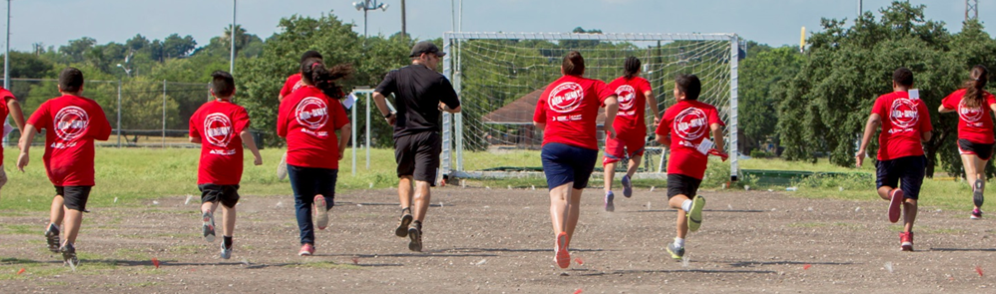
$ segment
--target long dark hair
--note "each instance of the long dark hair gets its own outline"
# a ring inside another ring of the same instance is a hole
[[[630,56],[625,59],[624,64],[624,77],[627,79],[631,79],[637,75],[640,71],[641,61],[637,58],[633,56]]]
[[[962,99],[966,107],[971,108],[978,108],[985,104],[984,101],[984,87],[986,86],[988,79],[988,69],[982,65],[976,65],[971,70],[970,79],[965,82],[963,87],[966,89],[965,93]]]
[[[321,90],[327,96],[331,98],[338,99],[343,98],[344,94],[341,87],[334,82],[336,81],[345,78],[352,74],[354,70],[351,64],[347,63],[335,65],[331,68],[326,68],[321,59],[315,58],[309,58],[302,62],[300,67],[302,79],[307,83],[313,85]]]

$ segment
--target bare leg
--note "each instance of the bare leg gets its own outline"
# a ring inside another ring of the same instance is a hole
[[[410,208],[412,200],[413,194],[412,180],[412,176],[403,176],[399,178],[398,191],[401,208]]]
[[[686,213],[682,208],[683,201],[690,200],[685,194],[678,194],[671,198],[668,202],[671,208],[675,208],[678,210],[676,222],[677,237],[683,239],[687,236],[688,228]]]
[[[879,188],[878,187],[877,191],[880,197],[885,200],[891,200],[889,193],[890,192],[895,188],[887,186],[883,186]]]
[[[984,160],[975,155],[971,155],[973,166],[974,164],[975,178],[976,180],[980,180],[984,182],[986,181],[985,170],[986,165],[988,164],[988,160]],[[969,182],[970,186],[974,187],[975,181]],[[983,186],[980,192],[984,192],[985,187]],[[980,207],[976,206],[975,209],[980,209]],[[963,157],[964,160],[964,154]]]
[[[975,181],[978,177],[980,172],[977,168],[975,161],[977,161],[978,157],[972,154],[960,154],[965,171],[966,179],[969,187],[974,187]]]
[[[64,243],[71,243],[75,244],[75,241],[79,231],[82,220],[82,212],[78,210],[70,209],[64,209],[65,217],[64,230],[66,238]]]
[[[603,165],[604,169],[604,190],[606,194],[611,191],[612,183],[614,178],[614,174],[616,166],[616,162],[611,162],[613,163],[608,163]]]
[[[568,237],[567,241],[568,249],[570,243],[573,239],[573,235],[578,221],[579,220],[580,204],[581,195],[584,189],[571,189],[571,197],[569,202],[568,213],[566,220],[566,230]]]
[[[568,216],[568,194],[574,182],[570,182],[559,186],[558,186],[550,190],[550,196],[551,204],[550,209],[551,215],[551,219],[555,235],[559,235],[562,232],[567,232],[566,220]]]
[[[416,181],[415,193],[414,198],[414,206],[413,213],[415,221],[422,222],[424,219],[428,209],[430,205],[431,197],[430,187],[430,183],[425,181]]]
[[[236,216],[236,207],[229,207],[222,205],[223,219],[223,236],[228,237],[232,237],[234,232]]]
[[[209,212],[213,213],[214,212],[215,212],[218,206],[218,202],[216,201],[213,202],[209,201],[210,202],[206,202],[202,203],[201,210],[202,213]]]
[[[918,209],[917,208],[917,200],[909,198],[905,199],[905,201],[903,206],[904,210],[904,226],[905,232],[911,232],[915,221]]]
[[[50,221],[51,223],[61,227],[64,217],[64,199],[62,195],[56,195],[53,199],[50,212]]]
[[[627,176],[631,178],[632,180],[632,177],[638,169],[641,161],[642,156],[640,155],[634,155],[634,156],[630,158],[627,169]]]

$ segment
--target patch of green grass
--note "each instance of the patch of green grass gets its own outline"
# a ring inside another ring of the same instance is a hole
[[[113,254],[114,257],[129,260],[148,260],[150,259],[149,255],[138,249],[121,248],[116,250]]]
[[[40,230],[38,226],[33,225],[19,224],[0,224],[0,235],[20,234],[24,234],[28,235],[33,234],[39,234]]]
[[[859,226],[855,224],[840,222],[827,223],[823,222],[800,222],[794,223],[788,225],[789,227],[800,228],[814,228],[831,227],[829,226],[836,227],[855,228],[859,228]]]
[[[203,245],[176,245],[178,246],[173,246],[167,249],[168,252],[176,254],[194,254],[202,251],[207,248]]]
[[[161,285],[160,283],[156,282],[139,282],[135,283],[131,283],[124,285],[128,287],[138,288],[153,287]]]

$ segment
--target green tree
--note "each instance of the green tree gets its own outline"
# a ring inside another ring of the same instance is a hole
[[[786,87],[789,80],[796,75],[804,59],[795,46],[786,46],[774,49],[754,45],[747,48],[753,51],[741,62],[740,71],[741,76],[739,89],[740,109],[740,120],[745,140],[740,148],[743,153],[748,154],[750,150],[764,145],[767,140],[777,142],[776,127],[778,120],[777,116],[772,115],[780,103],[780,98],[785,96],[780,92]]]

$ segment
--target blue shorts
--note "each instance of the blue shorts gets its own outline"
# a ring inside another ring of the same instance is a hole
[[[927,161],[926,157],[922,155],[920,156],[910,156],[877,162],[877,178],[876,183],[878,188],[885,186],[895,188],[899,186],[905,194],[903,198],[917,199],[925,174],[925,169]]]
[[[573,189],[582,189],[586,187],[597,160],[598,154],[598,150],[589,149],[558,143],[548,143],[542,147],[541,153],[543,169],[550,189],[569,183],[573,182]]]

